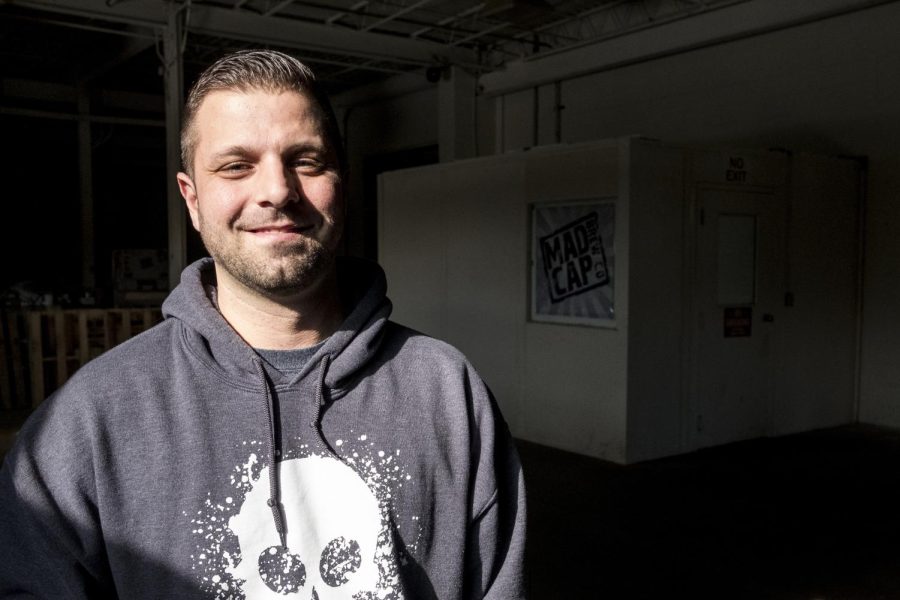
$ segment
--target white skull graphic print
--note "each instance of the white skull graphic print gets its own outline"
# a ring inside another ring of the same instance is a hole
[[[345,459],[311,453],[304,445],[299,456],[293,456],[278,463],[282,511],[286,532],[286,549],[281,543],[270,506],[270,467],[261,465],[256,452],[251,452],[246,463],[237,467],[231,477],[235,493],[218,502],[211,496],[191,520],[199,541],[196,554],[192,557],[202,585],[218,599],[361,600],[404,600],[399,583],[399,563],[405,559],[395,552],[389,507],[392,496],[411,479],[397,464],[398,455],[375,450],[365,434],[351,440],[335,442],[349,451]],[[247,443],[248,450],[258,443]]]
[[[281,598],[298,594],[304,600],[335,600],[385,597],[379,590],[379,559],[391,555],[391,549],[379,547],[391,539],[383,534],[383,519],[377,500],[364,482],[350,467],[331,457],[310,456],[280,463],[281,497],[286,519],[288,550],[281,547],[267,501],[269,496],[269,469],[264,467],[238,514],[229,519],[229,527],[238,538],[242,560],[231,572],[236,578],[244,580],[243,590],[248,599]]]

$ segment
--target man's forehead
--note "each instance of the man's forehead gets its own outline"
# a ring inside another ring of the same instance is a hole
[[[195,138],[200,144],[211,135],[216,138],[226,137],[231,138],[242,133],[251,133],[242,128],[230,126],[232,119],[240,120],[252,115],[252,119],[264,122],[281,120],[290,114],[282,103],[299,100],[297,107],[301,113],[296,123],[302,129],[311,123],[313,127],[311,132],[323,138],[322,142],[327,144],[323,111],[315,99],[309,94],[291,89],[270,89],[251,87],[246,89],[220,89],[212,91],[203,99],[196,112],[193,125]],[[266,111],[256,110],[262,107],[267,107]],[[272,101],[278,98],[278,106]],[[307,116],[312,116],[312,121],[307,120]]]

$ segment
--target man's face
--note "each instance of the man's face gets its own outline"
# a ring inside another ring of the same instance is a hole
[[[193,223],[218,268],[244,286],[267,295],[287,295],[308,288],[330,270],[343,227],[343,205],[336,154],[325,138],[318,107],[305,96],[293,91],[273,92],[253,89],[247,92],[231,91],[213,91],[201,103],[193,124],[196,143],[192,176],[179,172],[178,181]]]

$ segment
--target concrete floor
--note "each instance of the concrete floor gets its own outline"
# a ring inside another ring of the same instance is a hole
[[[680,599],[755,600],[900,600],[900,432],[865,426],[849,426],[836,429],[739,443],[626,467],[522,441],[517,442],[525,470],[529,499],[528,569],[530,600],[594,600]],[[12,439],[11,430],[0,435],[0,456]]]
[[[525,442],[518,443],[528,486],[529,510],[528,569],[531,600],[634,599],[669,598],[746,600],[865,600],[900,599],[900,432],[865,426],[853,426],[784,437],[749,441],[625,467]]]

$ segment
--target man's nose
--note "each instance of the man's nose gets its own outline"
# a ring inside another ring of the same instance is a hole
[[[280,162],[271,161],[271,164],[262,164],[259,168],[257,193],[259,203],[280,207],[299,200],[301,192],[299,179],[292,169]]]

